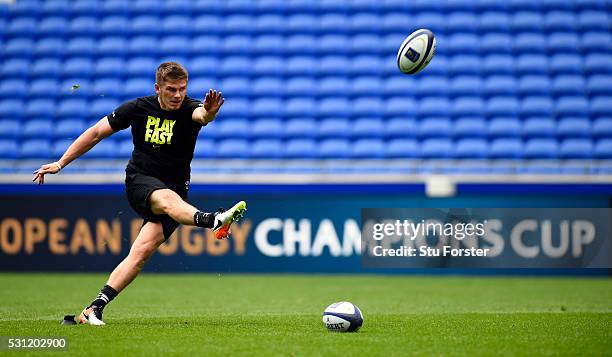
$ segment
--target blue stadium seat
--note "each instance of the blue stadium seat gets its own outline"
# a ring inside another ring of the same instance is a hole
[[[593,156],[600,159],[612,159],[612,139],[608,138],[603,138],[605,139],[601,139],[596,142],[595,147],[593,151]]]
[[[539,10],[541,5],[541,2],[536,2],[529,0],[508,0],[507,2],[508,8],[509,10],[514,11],[530,11]]]
[[[352,37],[352,39],[348,42],[350,51],[353,55],[357,55],[363,53],[380,54],[380,44],[382,43],[382,39],[379,36],[370,34],[361,34]],[[331,35],[327,35],[322,37],[324,38],[328,36],[332,37]],[[346,47],[347,42],[343,45]]]
[[[567,159],[588,159],[592,157],[593,145],[590,139],[580,138],[571,138],[562,141],[560,145],[559,152],[559,157]]]
[[[612,96],[599,96],[595,97],[591,100],[590,107],[590,114],[596,116],[608,116],[612,115]]]
[[[154,78],[136,78],[134,79],[130,79],[125,82],[123,89],[121,94],[123,99],[129,99],[153,94],[154,86]]]
[[[251,143],[251,157],[256,158],[276,159],[283,157],[284,153],[284,149],[283,145],[281,141],[276,139],[260,139],[262,140],[257,140]]]
[[[95,63],[92,76],[105,79],[109,78],[119,78],[123,76],[125,69],[126,65],[125,61],[121,58],[113,57],[109,57],[105,58],[101,58]],[[115,87],[113,91],[117,91],[118,87]]]
[[[573,75],[564,75],[555,77],[552,84],[552,91],[555,96],[572,95],[579,95],[581,96],[585,94],[585,89],[586,85],[583,76]]]
[[[612,95],[612,75],[594,75],[589,78],[586,85],[587,91],[590,95],[596,96],[601,95]]]
[[[82,77],[85,76],[89,76],[93,71],[94,65],[91,59],[83,57],[79,57],[66,60],[63,64],[62,68],[61,75],[65,77],[71,77],[78,76]]]
[[[128,42],[126,38],[120,37],[102,37],[97,44],[97,54],[100,56],[106,56],[110,55],[119,57],[127,54],[128,50]]]
[[[80,99],[66,99],[59,102],[55,114],[56,118],[85,118],[87,115],[89,106],[87,101]]]
[[[14,38],[6,41],[2,49],[2,56],[5,58],[9,57],[18,58],[29,58],[34,51],[34,43],[31,39],[27,38]]]
[[[583,69],[583,64],[582,59],[580,56],[572,54],[561,54],[559,55],[553,55],[550,61],[550,71],[554,74],[581,74]]]
[[[449,91],[453,88],[445,76],[437,76],[431,75],[418,80],[403,88],[401,92],[396,94],[405,94],[414,91],[417,97],[438,96],[438,95],[443,96],[448,95]]]
[[[45,17],[52,16],[64,16],[66,13],[66,9],[69,9],[71,6],[70,2],[65,0],[57,0],[53,1],[45,1],[40,4],[40,10],[41,14]]]
[[[239,35],[233,35],[225,37],[225,39],[221,45],[221,52],[228,55],[235,54],[239,53],[248,54],[252,53],[252,41],[249,36]]]
[[[612,73],[612,57],[609,53],[603,54],[590,54],[586,56],[584,65],[584,69],[587,74],[608,74]]]
[[[520,11],[512,15],[510,27],[512,31],[516,33],[527,32],[542,32],[544,25],[544,18],[540,13],[527,11]]]
[[[428,118],[424,118],[420,123],[417,130],[417,135],[424,138],[435,137],[446,137],[450,136],[452,132],[451,129],[452,127],[451,122],[448,118],[442,117],[430,117]]]
[[[478,20],[477,16],[473,13],[469,12],[452,12],[446,19],[445,28],[449,33],[474,32],[477,30]]]
[[[482,63],[482,73],[485,75],[492,75],[496,74],[503,75],[510,75],[514,73],[514,69],[515,65],[512,57],[508,55],[490,55],[485,57]]]
[[[481,43],[479,39],[475,34],[458,33],[451,35],[448,39],[448,46],[447,48],[450,53],[465,54],[478,53],[480,49]]]
[[[393,76],[384,81],[383,86],[383,92],[385,96],[389,97],[405,95],[407,93],[413,90],[416,85],[421,83],[421,80],[417,81],[411,76]],[[429,76],[426,78],[430,78]]]
[[[412,137],[416,136],[417,130],[417,125],[415,120],[411,118],[401,117],[391,117],[387,122],[387,124],[384,130],[384,136],[391,138],[403,138]]]
[[[537,33],[521,33],[514,38],[513,49],[516,53],[525,54],[533,53],[536,54],[542,53],[546,51],[546,46],[547,44],[546,39],[543,34]]]
[[[51,35],[57,37],[63,37],[66,33],[68,27],[68,23],[65,18],[61,17],[47,17],[40,20],[37,25],[37,32],[38,36],[47,36]]]
[[[466,138],[473,137],[481,137],[486,136],[487,132],[487,123],[483,118],[479,117],[463,117],[457,119],[454,123],[452,130],[452,134],[456,137],[462,137]]]
[[[104,78],[97,80],[93,84],[92,90],[91,92],[93,96],[100,97],[113,97],[120,94],[120,90],[123,86],[123,82],[116,78]]]
[[[4,120],[0,120],[0,138],[5,139],[19,139],[22,135],[22,126],[20,121],[11,119],[6,119]]]
[[[36,99],[28,101],[24,109],[24,113],[27,118],[34,118],[38,117],[43,118],[53,118],[55,112],[56,106],[55,101],[46,97],[41,98],[43,99]]]
[[[73,56],[77,57],[80,56],[89,58],[94,56],[95,50],[96,45],[93,38],[87,37],[76,37],[69,40],[66,45],[65,52],[66,56]]]
[[[316,61],[313,57],[297,56],[287,58],[285,65],[285,74],[289,76],[302,75],[313,75],[317,73],[320,69],[317,65],[321,63],[321,61]],[[348,67],[344,69],[348,72]]]
[[[334,95],[338,93],[347,93],[350,89],[350,85],[349,81],[345,78],[341,77],[322,77],[317,83],[316,95],[321,96],[330,96]]]
[[[173,15],[177,13],[172,13],[172,15],[163,18],[161,25],[162,29],[162,33],[171,34],[174,36],[188,36],[191,32],[191,21],[190,17],[182,15]]]
[[[30,14],[23,14],[27,17],[17,17],[13,19],[8,24],[5,31],[5,36],[8,38],[22,36],[25,34],[35,34],[37,27],[36,20],[34,17],[30,17]]]
[[[33,119],[35,120],[30,120],[24,123],[23,128],[22,134],[24,138],[50,138],[53,133],[53,124],[52,120],[48,119]]]
[[[524,149],[522,143],[519,139],[507,138],[494,139],[490,145],[489,152],[489,156],[492,158],[496,158],[513,159],[522,158]]]
[[[547,45],[548,51],[554,53],[558,52],[563,53],[567,53],[578,52],[581,46],[580,41],[577,35],[573,33],[554,33],[549,36]]]
[[[321,14],[316,23],[316,30],[319,34],[340,33],[352,32],[350,29],[350,18],[344,14],[333,13],[329,14]],[[379,18],[379,27],[381,21]]]
[[[50,141],[41,139],[34,139],[22,141],[17,154],[18,158],[49,158],[51,153],[51,146]]]
[[[116,108],[121,104],[117,99],[109,98],[100,98],[102,99],[97,99],[93,101],[90,105],[89,110],[88,117],[95,120],[111,114],[114,110]]]
[[[557,116],[587,116],[589,111],[589,104],[587,100],[583,97],[577,96],[571,97],[563,97],[559,98],[556,102],[555,108],[555,112]]]
[[[250,137],[250,124],[245,119],[239,118],[228,118],[223,121],[216,123],[217,127],[217,132],[216,134],[218,138],[223,139],[239,138],[242,139]]]
[[[488,156],[489,150],[488,144],[486,140],[477,138],[465,138],[467,139],[462,139],[457,142],[455,148],[455,157],[462,158],[485,158]]]
[[[352,16],[347,26],[343,27],[348,29],[349,32],[354,33],[377,33],[380,31],[382,20],[377,14],[371,13],[357,13]],[[336,18],[336,20],[341,20],[335,23],[337,27],[341,27],[342,25],[341,19]]]
[[[98,29],[98,23],[97,18],[93,16],[88,16],[92,14],[86,14],[86,16],[82,16],[76,17],[71,20],[68,25],[67,32],[68,36],[72,37],[83,36],[83,35],[96,36]]]
[[[519,112],[519,105],[518,100],[514,97],[507,97],[504,96],[500,97],[494,97],[490,98],[487,102],[485,111],[487,116],[491,117],[498,116],[517,116]]]
[[[317,42],[316,46],[316,50],[318,54],[327,55],[336,55],[347,54],[349,49],[347,44],[351,43],[351,39],[349,37],[342,35],[336,35],[332,34],[330,35],[325,35],[321,36]]]
[[[319,143],[317,153],[317,157],[327,159],[342,159],[349,158],[352,153],[351,146],[349,141],[345,139],[332,138],[323,140]]]
[[[547,57],[542,55],[528,54],[519,56],[515,67],[518,73],[525,74],[547,74],[549,70],[549,65]]]
[[[136,37],[132,37],[129,42],[127,48],[129,56],[156,56],[159,52],[159,42],[157,38],[152,36],[140,36]]]
[[[612,117],[602,117],[595,120],[592,125],[592,134],[596,137],[612,137]]]
[[[84,158],[90,158],[105,159],[114,158],[118,156],[118,147],[114,140],[107,138],[94,146],[91,150],[84,154]]]
[[[87,129],[85,122],[79,119],[65,119],[54,123],[54,128],[53,137],[58,138],[75,139]]]
[[[350,73],[354,75],[378,75],[382,74],[382,70],[383,66],[382,62],[379,57],[373,56],[357,56],[351,61],[350,68]]]
[[[226,98],[248,97],[251,93],[252,88],[250,80],[240,77],[227,77],[220,82],[219,87],[222,92]]]
[[[520,121],[515,117],[494,117],[489,121],[487,132],[489,136],[494,137],[519,137],[522,132],[522,125]]]
[[[317,134],[319,138],[345,138],[351,135],[352,124],[349,120],[344,118],[339,118],[331,117],[322,119],[318,126],[318,134]]]
[[[420,147],[416,140],[412,139],[391,139],[387,144],[386,156],[390,158],[415,158],[420,156]]]
[[[252,125],[251,130],[251,137],[258,138],[269,138],[278,139],[282,138],[285,132],[282,121],[278,119],[261,119],[256,121]]]
[[[404,30],[407,35],[416,29],[422,28],[426,28],[430,29],[434,33],[444,33],[445,31],[446,20],[444,16],[442,16],[441,12],[420,12],[415,18],[413,17],[408,23],[404,25]],[[406,26],[410,27],[413,29],[406,32]],[[399,28],[398,31],[402,31]]]
[[[30,75],[30,64],[29,60],[25,59],[9,59],[4,61],[2,67],[0,67],[0,75],[3,79],[10,78],[17,78],[21,79],[25,76]]]
[[[597,52],[602,53],[607,53],[610,49],[610,44],[612,41],[612,35],[607,32],[588,32],[582,35],[581,45],[583,50],[590,53],[595,53]]]
[[[380,98],[376,97],[361,97],[354,100],[350,109],[353,117],[356,117],[361,115],[366,116],[379,116],[384,109],[384,103]]]
[[[367,139],[359,139],[353,142],[350,156],[353,158],[363,158],[374,159],[385,158],[387,151],[385,145],[381,139],[365,138]]]
[[[520,108],[520,112],[521,116],[525,117],[534,116],[551,116],[553,112],[553,104],[552,100],[548,97],[544,96],[535,96],[531,97],[525,97],[521,102]]]
[[[124,1],[120,0],[109,0],[101,3],[93,2],[95,8],[98,12],[104,16],[114,16],[122,14],[130,14],[130,4]],[[86,13],[90,13],[89,9]]]
[[[441,97],[426,97],[421,100],[416,108],[412,107],[413,112],[416,109],[416,114],[421,117],[436,116],[446,116],[450,115],[451,110],[451,106],[450,102],[447,98]]]
[[[363,96],[370,95],[373,93],[381,93],[383,90],[383,81],[378,77],[372,76],[355,77],[352,82],[350,87],[349,94],[353,96]]]
[[[0,98],[4,98],[23,99],[27,95],[28,91],[28,86],[26,80],[16,79],[8,79],[0,81]]]
[[[318,116],[323,117],[337,116],[344,117],[348,117],[351,113],[351,107],[350,103],[347,98],[337,97],[329,97],[321,99],[318,105],[315,110]]]
[[[196,143],[194,154],[194,159],[208,159],[216,157],[216,145],[212,140],[198,139]],[[123,141],[119,148],[119,152],[121,156],[130,157],[133,146],[131,141]]]
[[[158,17],[147,15],[134,17],[130,22],[128,28],[129,33],[133,36],[152,35],[158,35],[161,31],[161,25],[160,27],[161,19]]]
[[[417,109],[416,111],[417,106],[416,101],[410,97],[391,97],[387,99],[386,104],[384,108],[384,113],[386,117],[413,117],[416,115]]]
[[[283,109],[283,115],[285,118],[306,117],[312,117],[316,116],[316,112],[314,108],[316,108],[316,101],[310,98],[298,97],[291,99],[287,100]]]
[[[282,55],[286,41],[282,37],[277,35],[263,35],[255,38],[253,45],[253,52],[260,55],[268,54],[269,55]]]
[[[193,2],[186,0],[169,0],[164,2],[163,3],[163,9],[162,13],[179,14],[183,16],[188,16],[192,14],[194,9]],[[241,6],[244,8],[247,6]]]
[[[215,35],[220,34],[223,30],[223,17],[213,14],[208,14],[206,15],[197,16],[194,21],[192,30],[193,35]]]
[[[451,110],[451,114],[454,118],[464,116],[471,115],[484,115],[486,108],[485,103],[481,97],[459,97],[452,102]]]
[[[283,103],[280,99],[276,98],[261,98],[263,99],[258,99],[252,102],[250,113],[252,117],[256,117],[260,118],[264,117],[269,118],[277,118],[282,116],[283,108]]]
[[[0,159],[13,159],[17,158],[19,150],[18,141],[14,140],[0,139]]]
[[[46,37],[38,40],[34,48],[34,56],[41,57],[47,57],[45,56],[54,57],[58,57],[63,56],[65,48],[65,44],[63,39],[58,38],[54,37]]]
[[[486,78],[484,85],[480,82],[479,83],[478,92],[472,94],[478,94],[481,90],[486,97],[501,96],[512,96],[516,95],[518,87],[515,77],[511,76],[503,75],[494,75]],[[475,81],[473,84],[474,85],[478,84]]]
[[[556,132],[556,128],[555,121],[547,117],[532,117],[525,120],[522,129],[522,134],[527,137],[554,137]]]
[[[311,35],[294,35],[287,38],[284,42],[284,44],[281,48],[286,54],[291,55],[315,55],[318,44],[317,38]]]
[[[454,146],[451,140],[444,138],[429,138],[421,142],[420,152],[420,156],[424,158],[450,158],[454,156]]]
[[[298,138],[313,138],[317,136],[318,130],[318,124],[313,119],[309,118],[297,118],[295,119],[291,119],[287,121],[284,127],[284,137],[291,139]]]
[[[582,31],[610,31],[610,21],[609,12],[603,11],[583,11],[578,16],[578,28]]]
[[[568,117],[560,120],[557,127],[557,136],[562,137],[590,137],[591,133],[590,128],[591,124],[588,118],[582,117]]]
[[[234,99],[226,102],[223,106],[223,114],[226,118],[235,117],[243,117],[248,116],[250,108],[250,104],[244,99]]]
[[[265,13],[260,16],[256,17],[253,29],[254,33],[277,34],[281,34],[284,30],[285,26],[284,17],[279,15]]]
[[[292,77],[287,80],[283,88],[285,96],[292,97],[301,97],[314,96],[316,92],[317,88],[317,82],[313,78],[307,77]]]
[[[563,11],[552,11],[545,14],[544,25],[545,30],[549,32],[560,31],[574,31],[577,27],[577,22],[576,17],[573,12]]]
[[[407,34],[404,37],[411,32],[411,25],[410,27],[411,20],[411,16],[406,13],[396,12],[386,13],[382,18],[381,25],[381,29],[383,33],[389,33],[394,32]]]
[[[478,45],[472,44],[474,50],[479,50],[486,54],[494,54],[498,53],[503,54],[508,54],[512,52],[513,47],[513,43],[511,38],[508,34],[502,33],[490,33],[484,35],[480,40],[476,39]]]
[[[311,139],[298,138],[296,139],[288,140],[285,145],[285,152],[284,156],[288,158],[312,158],[316,157],[317,152],[319,145],[315,141]]]
[[[111,16],[103,18],[98,21],[98,34],[105,36],[124,36],[129,33],[130,26],[130,22],[127,17],[119,15],[120,16]],[[157,23],[156,26],[160,26]]]
[[[249,59],[242,57],[233,57],[226,57],[224,61],[221,62],[219,69],[220,74],[223,76],[250,76],[252,68],[253,63]]]
[[[518,91],[521,96],[536,95],[546,95],[550,94],[551,90],[551,82],[548,76],[540,75],[528,75],[520,78],[518,85]]]
[[[282,76],[284,69],[284,60],[282,57],[264,56],[256,59],[253,65],[253,73],[257,76]]]
[[[174,36],[163,37],[159,44],[160,54],[170,54],[178,56],[183,56],[189,54],[191,49],[190,46],[191,42],[186,36],[182,35],[172,35]]]
[[[202,76],[214,75],[212,68],[217,68],[219,65],[219,61],[217,57],[207,56],[200,56],[196,57],[193,57],[191,61],[188,70],[191,78]]]
[[[357,118],[352,122],[351,133],[350,133],[352,137],[361,138],[381,138],[384,134],[385,126],[383,122],[380,118],[374,117],[365,117],[363,118]]]
[[[21,118],[24,113],[24,103],[22,100],[14,99],[4,99],[0,101],[0,119],[17,119]]]
[[[305,33],[311,33],[315,31],[316,27],[317,18],[312,15],[295,13],[297,14],[291,15],[286,18],[285,31],[290,34]]]
[[[510,19],[508,13],[504,12],[484,12],[478,19],[477,27],[480,32],[485,33],[491,32],[492,33],[505,33],[509,32],[510,26]]]
[[[535,138],[529,140],[525,143],[524,152],[524,156],[527,158],[533,158],[550,159],[557,158],[559,153],[559,149],[558,144],[556,140],[551,138]]]
[[[452,75],[467,75],[471,74],[478,75],[482,67],[482,64],[479,56],[471,55],[458,55],[452,57],[450,64],[449,71]]]

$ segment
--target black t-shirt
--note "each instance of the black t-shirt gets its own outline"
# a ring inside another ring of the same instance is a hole
[[[135,172],[155,177],[165,182],[184,183],[190,179],[190,164],[193,158],[197,136],[202,125],[192,120],[192,112],[203,103],[187,96],[179,109],[172,111],[162,110],[156,95],[138,98],[120,105],[113,113],[107,115],[110,126],[115,132],[131,127],[134,149],[126,169],[126,173]]]

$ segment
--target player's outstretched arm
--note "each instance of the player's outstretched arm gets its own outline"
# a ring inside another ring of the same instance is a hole
[[[224,103],[224,99],[221,92],[218,92],[215,90],[210,89],[205,98],[203,107],[199,107],[195,109],[192,115],[192,119],[200,124],[205,125],[209,123],[214,120],[219,110]]]
[[[94,125],[81,134],[69,147],[60,159],[55,162],[43,165],[39,169],[34,172],[33,182],[38,180],[38,184],[44,184],[44,174],[56,174],[65,166],[88,151],[104,138],[109,136],[114,132],[110,125],[106,117],[104,117]]]

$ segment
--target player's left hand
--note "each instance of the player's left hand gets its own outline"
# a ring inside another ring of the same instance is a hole
[[[212,120],[217,114],[224,102],[224,99],[221,92],[218,92],[215,90],[210,89],[206,95],[204,100],[205,118],[208,121]]]

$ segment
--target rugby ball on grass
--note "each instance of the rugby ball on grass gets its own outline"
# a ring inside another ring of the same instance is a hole
[[[397,65],[401,72],[408,74],[416,74],[425,68],[431,60],[434,54],[436,47],[436,38],[430,30],[426,29],[419,29],[408,36],[401,45],[397,54]]]
[[[324,310],[323,317],[323,322],[328,331],[335,332],[355,332],[363,325],[363,316],[359,308],[355,305],[349,302],[337,302],[330,305]]]

